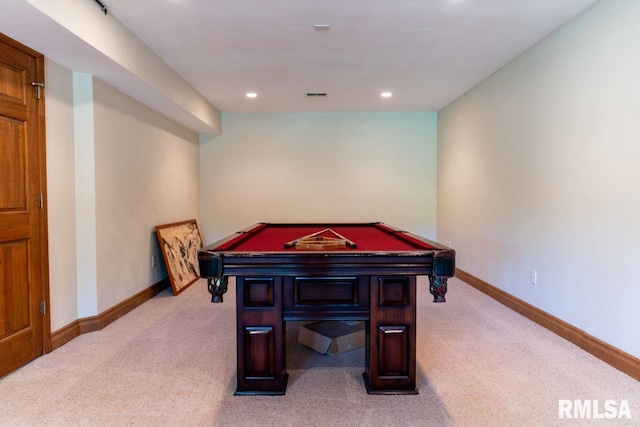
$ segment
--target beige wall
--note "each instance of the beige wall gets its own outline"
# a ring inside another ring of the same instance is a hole
[[[209,243],[257,222],[308,222],[325,221],[362,222],[383,221],[435,239],[436,209],[436,113],[378,113],[300,114],[223,114],[223,133],[215,138],[202,138],[200,147],[201,223],[205,242]]]
[[[47,59],[45,63],[46,99],[46,143],[47,175],[47,207],[48,213],[49,277],[51,325],[54,331],[78,319],[77,304],[75,202],[74,128],[73,119],[73,95],[72,72]]]
[[[384,221],[435,238],[436,114],[353,114],[225,115],[225,134],[218,137],[203,136],[203,142],[199,148],[196,134],[163,117],[95,78],[87,87],[93,92],[83,101],[91,103],[93,118],[91,137],[78,138],[74,134],[74,111],[88,106],[74,106],[73,89],[74,74],[53,62],[47,61],[47,130],[52,330],[57,330],[81,317],[99,314],[166,276],[166,271],[150,266],[151,255],[160,255],[152,228],[156,225],[197,217],[208,241],[259,221]],[[96,271],[88,272],[96,280],[87,280],[78,260],[82,258],[75,237],[95,234]],[[95,181],[94,199],[78,197],[77,171],[90,174]],[[73,153],[86,152],[86,144],[93,144],[93,165],[87,172],[87,162]],[[76,212],[96,212],[94,221],[77,218]],[[76,204],[95,203],[92,209],[76,209]],[[82,228],[94,223],[95,231]],[[200,221],[200,193],[203,213]]]
[[[52,331],[58,330],[80,317],[99,314],[167,276],[161,264],[152,269],[150,261],[153,254],[161,257],[154,232],[154,226],[198,217],[199,204],[198,135],[169,120],[95,78],[92,83],[93,93],[84,100],[92,104],[93,126],[90,137],[74,135],[74,111],[88,106],[74,105],[73,90],[74,74],[51,61],[47,61],[46,113],[47,117],[47,156],[51,313]],[[83,280],[84,272],[78,262],[81,255],[76,247],[76,236],[89,235],[95,233],[94,240],[96,259],[95,281]],[[93,173],[95,187],[93,199],[79,197],[76,172]],[[88,171],[86,158],[83,165],[76,164],[82,158],[74,155],[80,151],[87,153],[86,144],[93,144],[94,160]],[[77,217],[77,212],[95,212],[93,221]],[[95,203],[94,209],[76,209],[76,203]],[[95,230],[87,230],[85,224],[95,224]],[[96,301],[84,301],[88,297]]]
[[[161,268],[151,268],[151,255],[157,255],[161,259],[154,228],[157,225],[198,218],[199,204],[198,134],[164,117],[97,79],[94,79],[95,154],[98,312],[102,312],[162,279]]]
[[[439,113],[438,122],[438,235],[443,243],[450,242],[457,251],[459,267],[635,356],[640,357],[640,285],[638,238],[640,234],[640,102],[640,1],[611,0],[599,2]],[[538,285],[530,284],[530,270],[537,270]]]

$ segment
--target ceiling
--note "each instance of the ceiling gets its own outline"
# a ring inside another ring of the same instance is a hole
[[[592,4],[594,0],[233,0],[101,0],[110,14],[122,23],[221,112],[314,112],[437,111],[460,96],[541,39]],[[38,46],[46,54],[65,47],[52,44],[47,47]],[[306,97],[307,92],[325,92],[327,97]],[[330,30],[316,31],[313,25],[330,25]],[[249,100],[245,95],[249,91],[257,93],[258,97]],[[393,92],[390,98],[381,98],[381,91]]]
[[[102,0],[108,10],[222,112],[300,112],[323,111],[337,112],[368,111],[438,111],[594,2],[589,0],[234,0]],[[326,97],[306,97],[307,92],[326,92]],[[313,25],[331,25],[328,31],[315,31]],[[392,98],[381,99],[381,91],[393,92]],[[257,93],[257,98],[249,99],[244,95],[250,91]]]

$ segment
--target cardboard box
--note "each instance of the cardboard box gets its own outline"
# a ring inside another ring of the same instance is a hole
[[[365,346],[365,322],[359,321],[322,321],[301,326],[299,332],[298,341],[303,344],[322,354],[336,355],[348,351],[363,347]]]

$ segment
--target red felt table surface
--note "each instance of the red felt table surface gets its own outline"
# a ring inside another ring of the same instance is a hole
[[[246,252],[277,251],[299,251],[294,248],[284,249],[284,244],[307,235],[329,228],[357,245],[356,250],[348,247],[338,250],[345,251],[397,251],[428,250],[435,249],[433,246],[381,225],[374,224],[358,225],[308,225],[301,226],[268,224],[245,235],[240,235],[235,239],[217,248],[219,250]],[[335,237],[332,233],[326,232],[318,236]]]

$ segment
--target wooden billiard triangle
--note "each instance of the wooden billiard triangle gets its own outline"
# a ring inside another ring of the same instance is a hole
[[[332,250],[344,248],[348,246],[354,249],[358,246],[353,242],[329,228],[324,229],[290,241],[284,244],[284,248],[287,249],[293,247],[299,250]],[[320,236],[325,233],[330,233],[336,237]]]

